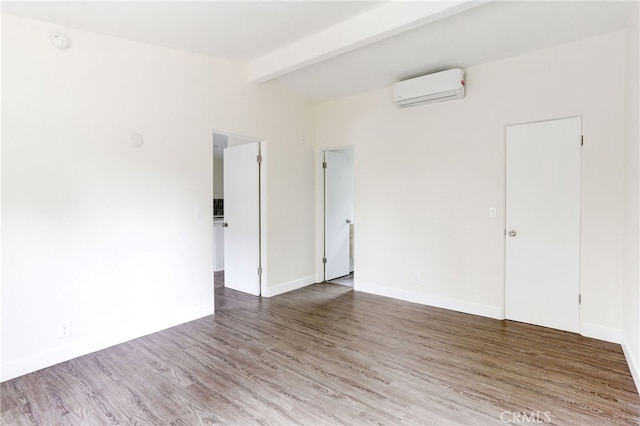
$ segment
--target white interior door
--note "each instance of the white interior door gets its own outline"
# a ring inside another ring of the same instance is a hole
[[[259,164],[257,160],[259,153],[259,142],[253,142],[224,149],[224,245],[225,287],[255,295],[260,295],[260,278],[258,271],[260,264],[259,252],[260,234],[259,222],[260,218],[259,203]]]
[[[574,332],[579,332],[580,199],[581,139],[581,117],[526,124],[506,126],[506,281],[505,308],[506,318],[519,321]]]
[[[326,227],[325,246],[327,260],[325,274],[326,281],[350,274],[350,225],[353,215],[353,162],[352,149],[325,151],[325,195],[326,199],[325,214]]]

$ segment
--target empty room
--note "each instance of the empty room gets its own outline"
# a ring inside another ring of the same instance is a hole
[[[114,424],[177,425],[317,425],[640,424],[640,3],[635,1],[1,1],[0,425],[91,425]]]

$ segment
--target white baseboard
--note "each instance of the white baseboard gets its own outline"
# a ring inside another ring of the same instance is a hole
[[[140,320],[141,316],[137,313],[135,318],[118,319],[116,328],[104,330],[96,336],[79,339],[68,338],[64,345],[10,362],[3,363],[0,372],[0,383],[74,358],[85,355],[128,341],[191,321],[213,314],[214,310],[213,303],[207,303],[199,306],[180,310],[170,314],[164,312],[144,321]]]
[[[609,342],[614,343],[620,344],[622,340],[622,334],[620,329],[593,324],[587,323],[580,323],[580,334],[583,336]]]
[[[308,286],[316,282],[314,276],[309,276],[285,283],[280,284],[267,288],[267,294],[263,294],[264,297],[271,297],[291,291]]]
[[[640,393],[640,366],[638,363],[638,359],[634,356],[627,343],[623,337],[623,341],[621,345],[628,365],[639,395]]]
[[[502,307],[480,304],[457,299],[450,298],[428,294],[420,293],[367,283],[356,280],[354,290],[421,304],[441,308],[497,319],[504,319],[504,311]]]

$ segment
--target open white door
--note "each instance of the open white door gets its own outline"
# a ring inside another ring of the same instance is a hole
[[[260,200],[259,191],[259,142],[253,142],[224,149],[224,247],[225,287],[255,295],[260,295],[260,276],[258,271],[260,264],[260,215],[259,204]]]
[[[327,281],[350,274],[350,226],[353,215],[353,161],[352,150],[325,151],[325,195],[326,199],[325,212],[325,236],[326,264],[325,277]]]
[[[579,330],[580,210],[581,130],[581,117],[526,124],[506,126],[506,281],[505,308],[506,318],[518,321],[574,332]]]

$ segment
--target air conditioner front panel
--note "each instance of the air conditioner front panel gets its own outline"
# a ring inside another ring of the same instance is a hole
[[[401,107],[448,100],[457,98],[461,98],[465,97],[464,71],[458,68],[399,82],[393,85],[393,100],[397,105]]]

